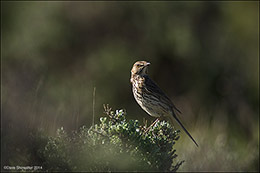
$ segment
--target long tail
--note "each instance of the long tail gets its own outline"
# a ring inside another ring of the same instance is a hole
[[[186,131],[186,129],[177,117],[173,112],[173,116],[172,119],[175,118],[175,119],[183,129],[186,133],[191,139],[195,144],[198,148],[199,147],[197,143],[188,131],[187,129]]]

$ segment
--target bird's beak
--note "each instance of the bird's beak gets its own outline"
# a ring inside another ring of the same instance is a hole
[[[147,62],[145,66],[148,66],[152,63]]]

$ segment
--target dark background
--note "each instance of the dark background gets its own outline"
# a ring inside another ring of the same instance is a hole
[[[186,160],[180,171],[254,171],[259,170],[259,31],[259,2],[155,2],[151,2],[2,2],[1,19],[2,42],[1,65],[2,74],[1,143],[2,169],[4,165],[19,165],[23,166],[32,165],[32,147],[27,140],[32,132],[42,129],[48,135],[54,135],[57,129],[63,127],[67,131],[77,130],[81,125],[92,125],[93,90],[96,86],[95,107],[95,123],[103,114],[103,104],[108,103],[114,109],[127,109],[128,119],[139,119],[142,123],[145,118],[149,123],[154,119],[149,117],[138,105],[133,98],[130,83],[130,71],[134,62],[138,60],[146,60],[150,62],[149,74],[167,94],[183,113],[179,117],[197,141],[201,147],[196,148],[187,136],[182,134],[176,148],[180,159]]]

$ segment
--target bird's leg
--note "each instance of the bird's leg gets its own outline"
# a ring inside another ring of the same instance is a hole
[[[153,127],[159,120],[159,118],[157,118],[145,131],[146,134],[152,126]]]
[[[158,118],[148,127],[150,128],[154,126],[159,120],[159,118]]]

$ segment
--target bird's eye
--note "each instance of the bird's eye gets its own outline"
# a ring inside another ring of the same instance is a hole
[[[137,67],[141,67],[142,65],[141,64],[137,64]]]

